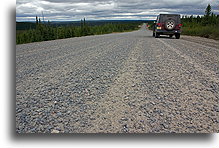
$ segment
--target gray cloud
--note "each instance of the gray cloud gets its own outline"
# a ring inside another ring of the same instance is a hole
[[[217,14],[219,14],[219,9],[218,11],[219,4],[219,0],[133,0],[73,0],[64,0],[66,1],[60,0],[17,0],[16,9],[16,20],[19,21],[30,20],[34,21],[36,15],[41,17],[43,11],[46,20],[79,20],[84,17],[89,20],[112,19],[153,19],[160,13],[178,13],[184,15],[203,15],[206,7],[209,2],[212,7],[212,11]]]

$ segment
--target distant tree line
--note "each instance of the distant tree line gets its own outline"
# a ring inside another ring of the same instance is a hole
[[[35,28],[22,31],[16,34],[16,43],[19,44],[34,42],[44,41],[67,38],[84,36],[91,35],[103,34],[115,32],[121,32],[135,30],[138,28],[139,22],[135,22],[117,23],[108,23],[101,25],[89,26],[85,19],[81,20],[80,26],[69,25],[67,26],[57,26],[51,25],[51,21],[46,22],[46,23],[41,21],[41,19],[36,16],[36,23]]]
[[[211,6],[209,3],[205,11],[205,15],[203,16],[192,16],[194,15],[188,16],[182,16],[182,19],[181,19],[184,26],[193,26],[196,25],[194,26],[198,25],[196,24],[204,26],[213,25],[218,25],[219,23],[219,15],[217,15],[212,12],[211,11]]]
[[[203,37],[210,38],[219,39],[219,31],[218,27],[219,23],[219,15],[217,15],[212,12],[211,11],[211,6],[209,3],[207,7],[206,6],[205,15],[203,16],[192,16],[194,15],[188,16],[182,16],[181,20],[183,25],[183,32],[181,33],[188,35],[202,36]]]

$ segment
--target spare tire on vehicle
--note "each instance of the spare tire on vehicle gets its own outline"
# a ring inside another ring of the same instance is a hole
[[[166,21],[165,24],[165,28],[168,30],[173,30],[175,28],[176,24],[174,20],[170,19]]]

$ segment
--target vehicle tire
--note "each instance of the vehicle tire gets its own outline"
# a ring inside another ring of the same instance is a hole
[[[165,23],[165,28],[168,30],[173,30],[175,28],[176,24],[174,20],[170,19],[171,20],[167,20]]]
[[[168,36],[171,38],[174,36],[172,34]]]
[[[159,38],[160,36],[161,35],[155,32],[155,38]]]
[[[176,39],[179,39],[180,38],[180,34],[178,33],[176,34],[175,35]]]

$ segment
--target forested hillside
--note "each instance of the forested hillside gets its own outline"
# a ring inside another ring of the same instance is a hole
[[[74,37],[78,37],[82,36],[93,35],[103,34],[115,32],[119,32],[130,31],[138,29],[138,26],[144,22],[142,21],[108,21],[104,22],[104,21],[95,22],[95,21],[87,23],[85,19],[80,21],[79,23],[70,22],[64,23],[59,22],[55,24],[48,21],[49,22],[42,22],[37,16],[34,26],[32,22],[31,26],[33,27],[27,27],[25,26],[29,26],[25,24],[23,28],[25,29],[23,30],[18,30],[18,28],[17,27],[16,42],[18,44],[28,43],[32,42],[45,41],[59,39]]]
[[[212,6],[208,5],[205,11],[205,15],[203,16],[196,16],[196,17],[192,15],[188,17],[189,16],[183,16],[182,18],[183,30],[182,34],[189,35],[199,36],[208,38],[219,39],[219,27],[218,29],[219,23],[219,15],[215,15],[212,11],[211,13],[211,7]]]

